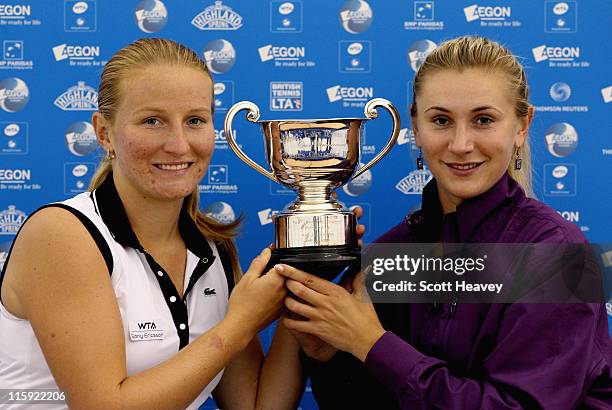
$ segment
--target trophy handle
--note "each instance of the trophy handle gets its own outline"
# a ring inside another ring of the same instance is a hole
[[[242,101],[233,105],[227,112],[224,123],[224,128],[226,139],[230,147],[241,160],[263,175],[276,182],[278,181],[272,172],[265,169],[254,161],[246,154],[241,149],[236,142],[232,127],[233,119],[237,113],[243,110],[248,110],[246,117],[249,122],[257,122],[260,116],[259,109],[257,105],[249,101]]]
[[[398,111],[390,101],[382,98],[376,98],[367,102],[364,109],[365,116],[369,119],[374,119],[378,117],[378,112],[376,111],[376,107],[381,107],[387,110],[391,115],[393,122],[393,127],[391,136],[384,148],[368,163],[364,166],[357,170],[351,179],[355,179],[356,178],[380,161],[391,149],[395,143],[398,137],[400,128],[400,119]]]

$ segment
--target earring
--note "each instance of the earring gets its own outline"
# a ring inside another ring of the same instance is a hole
[[[515,156],[515,162],[514,166],[515,170],[521,170],[522,166],[522,159],[520,156],[520,147],[516,147]]]
[[[109,149],[105,158],[105,160],[110,161],[111,161],[116,158],[116,156],[115,152],[111,149]]]
[[[417,168],[418,170],[422,170],[424,169],[422,153],[422,151],[419,147],[419,155],[416,160]]]

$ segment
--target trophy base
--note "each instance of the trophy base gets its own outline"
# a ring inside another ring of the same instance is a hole
[[[278,263],[286,264],[301,270],[330,281],[346,270],[356,272],[360,269],[361,255],[360,249],[345,245],[343,246],[318,246],[274,249],[268,266],[271,267]]]

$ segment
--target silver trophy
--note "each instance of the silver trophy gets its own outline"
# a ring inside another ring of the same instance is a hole
[[[330,279],[348,267],[359,268],[360,253],[356,231],[356,219],[353,213],[331,195],[333,191],[367,171],[387,154],[396,142],[399,133],[400,121],[398,111],[388,100],[377,98],[369,101],[364,107],[365,118],[351,118],[259,121],[260,113],[257,105],[247,101],[238,102],[228,110],[224,124],[226,138],[229,145],[239,158],[264,176],[295,191],[299,197],[283,209],[274,219],[275,243],[271,263],[285,263]],[[378,118],[377,107],[386,108],[393,120],[393,128],[387,144],[369,163],[358,169],[360,154],[360,137],[365,121]],[[261,125],[269,170],[256,163],[237,145],[232,125],[235,116],[242,110],[248,111],[246,118]]]

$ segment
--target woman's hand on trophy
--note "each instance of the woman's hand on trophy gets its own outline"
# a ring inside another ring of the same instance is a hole
[[[236,285],[230,295],[226,319],[233,320],[253,335],[268,325],[280,316],[284,310],[283,302],[286,295],[285,278],[274,269],[270,269],[266,274],[262,275],[271,255],[271,249],[265,248],[252,262],[249,268]]]
[[[320,362],[325,362],[329,360],[337,353],[338,349],[329,344],[318,337],[313,335],[292,329],[288,329],[303,350],[305,354],[311,358]],[[295,317],[288,315],[291,318],[295,319]]]
[[[343,287],[299,270],[287,265],[276,265],[277,271],[286,278],[286,287],[302,301],[289,297],[285,298],[285,305],[290,311],[308,320],[296,320],[287,316],[283,317],[283,323],[287,329],[309,334],[319,338],[336,348],[350,353],[364,361],[370,349],[385,332],[377,316],[376,312],[363,283],[364,274],[360,273],[352,280],[352,294]]]

